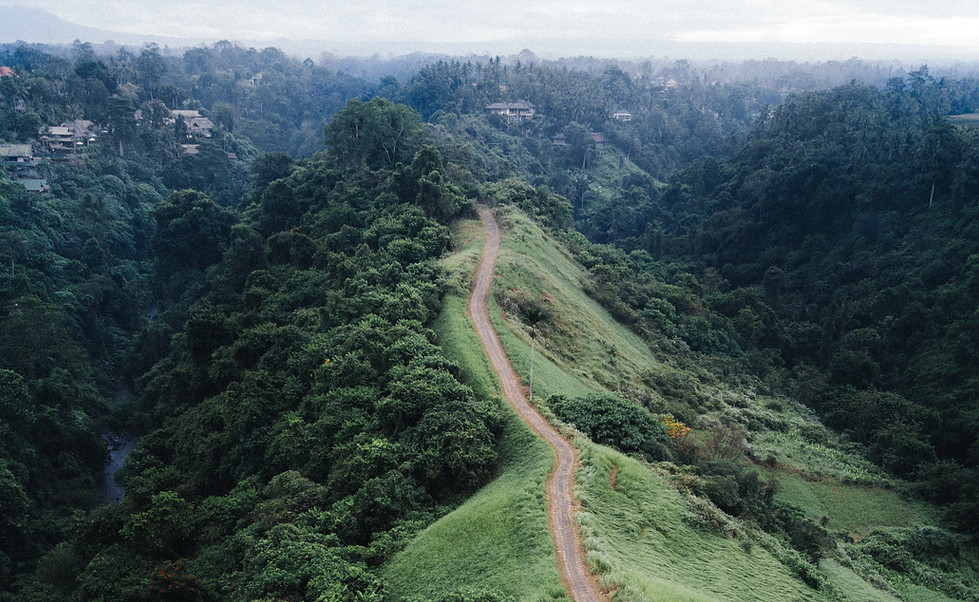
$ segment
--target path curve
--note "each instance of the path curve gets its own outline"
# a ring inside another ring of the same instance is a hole
[[[597,602],[605,599],[586,566],[584,549],[574,519],[577,506],[573,491],[577,454],[575,449],[529,404],[520,380],[506,356],[499,339],[491,324],[487,309],[487,303],[496,261],[501,245],[501,230],[489,209],[483,209],[479,212],[487,231],[486,242],[467,309],[476,331],[500,381],[505,399],[532,430],[549,444],[557,458],[547,481],[546,494],[550,529],[554,539],[558,569],[570,599],[580,602]]]

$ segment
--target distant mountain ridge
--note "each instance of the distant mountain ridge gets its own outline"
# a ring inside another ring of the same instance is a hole
[[[179,38],[119,32],[84,26],[64,20],[45,10],[22,6],[0,6],[0,43],[8,43],[20,41],[31,43],[60,44],[68,44],[76,40],[95,43],[113,42],[123,45],[140,45],[151,42],[169,46],[191,46],[212,40],[185,38]]]
[[[209,45],[224,38],[249,48],[276,47],[291,55],[302,57],[315,57],[325,53],[343,56],[369,56],[374,54],[400,56],[419,52],[452,56],[481,55],[514,55],[528,48],[541,58],[548,59],[576,56],[592,56],[610,58],[636,58],[658,56],[703,60],[763,60],[771,57],[802,61],[845,60],[852,57],[874,60],[900,61],[912,64],[959,62],[973,60],[962,48],[950,46],[925,46],[899,43],[887,44],[856,43],[846,44],[818,43],[727,43],[681,42],[664,39],[587,39],[555,37],[531,39],[500,39],[480,42],[359,39],[351,40],[319,39],[301,39],[247,40],[229,36],[221,38],[183,38],[113,31],[72,23],[42,9],[15,5],[0,5],[0,43],[24,42],[50,44],[69,44],[76,40],[98,44],[109,42],[126,46],[141,46],[149,42],[173,49]]]

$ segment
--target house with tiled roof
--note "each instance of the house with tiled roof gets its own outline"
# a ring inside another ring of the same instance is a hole
[[[8,173],[10,177],[31,191],[40,192],[48,190],[48,184],[37,172],[37,159],[33,154],[31,144],[0,144],[0,169]]]
[[[24,169],[32,167],[36,163],[30,144],[0,144],[0,166],[8,171]]]
[[[40,139],[42,145],[51,152],[57,154],[63,154],[73,152],[75,148],[75,137],[70,127],[66,126],[49,126],[43,130]]]

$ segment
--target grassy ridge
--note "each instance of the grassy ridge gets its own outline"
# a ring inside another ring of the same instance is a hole
[[[553,393],[578,395],[594,390],[623,390],[634,386],[641,372],[654,369],[659,365],[646,344],[631,331],[611,319],[602,307],[582,291],[582,272],[561,247],[546,235],[522,213],[505,207],[497,211],[504,234],[504,244],[497,263],[494,294],[498,300],[522,291],[529,298],[546,307],[549,317],[542,322],[543,336],[538,338],[535,357],[535,395],[543,397]],[[502,315],[497,306],[492,305],[490,314],[505,349],[518,374],[527,380],[530,366],[530,336],[528,327]]]
[[[564,599],[564,590],[557,572],[552,539],[548,530],[544,484],[554,458],[547,445],[536,437],[507,406],[509,416],[500,447],[501,464],[496,478],[463,505],[422,532],[386,565],[383,574],[394,597],[419,596],[433,599],[462,590],[493,591],[522,601]],[[434,326],[446,355],[458,363],[465,381],[481,396],[498,396],[498,383],[465,311],[467,293],[483,245],[482,228],[480,222],[464,221],[455,225],[453,232],[457,252],[443,260],[457,289],[445,299],[442,311]]]
[[[875,547],[842,543],[815,568],[783,542],[717,510],[711,503],[690,493],[683,480],[695,478],[687,469],[670,464],[648,465],[578,437],[582,453],[576,493],[583,507],[579,518],[591,564],[615,589],[615,600],[822,600],[967,599],[978,558],[964,549],[962,567],[939,573],[924,564],[909,564],[916,571],[934,575],[934,585],[925,587],[873,560],[901,548],[890,542],[927,533],[936,522],[928,505],[903,499],[883,472],[849,449],[847,443],[818,423],[808,410],[790,401],[725,387],[716,382],[704,390],[713,399],[710,416],[750,426],[749,440],[754,457],[773,461],[765,469],[781,483],[778,497],[823,523],[841,542],[866,537]],[[384,571],[394,594],[436,598],[464,589],[491,590],[523,601],[564,597],[554,565],[553,546],[546,525],[543,485],[552,460],[548,449],[512,416],[501,448],[502,463],[497,478],[464,505],[419,535]],[[534,364],[534,387],[538,399],[553,394],[578,395],[600,389],[627,390],[644,370],[667,370],[638,338],[620,325],[581,291],[581,271],[555,243],[516,210],[500,210],[505,239],[494,284],[495,299],[507,303],[516,290],[526,299],[546,302],[549,312]],[[480,393],[497,394],[497,383],[466,316],[464,299],[483,243],[478,222],[466,222],[455,227],[458,252],[445,260],[457,285],[456,294],[448,296],[436,328],[448,356],[457,360],[469,384]],[[490,303],[490,315],[516,371],[526,379],[530,365],[530,330],[515,313]],[[671,399],[660,399],[657,405],[669,411]],[[958,583],[941,585],[946,574]],[[819,589],[808,586],[805,580],[821,582]],[[966,592],[948,598],[942,592]]]

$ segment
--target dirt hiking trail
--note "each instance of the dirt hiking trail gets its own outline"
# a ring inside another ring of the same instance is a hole
[[[555,455],[555,462],[546,484],[546,495],[550,529],[553,536],[557,558],[558,569],[569,598],[579,602],[598,602],[606,599],[586,566],[584,549],[574,518],[577,506],[573,491],[577,452],[529,403],[519,378],[505,354],[499,339],[490,322],[487,306],[496,261],[501,245],[500,227],[488,209],[481,209],[480,214],[487,231],[486,242],[467,309],[477,333],[499,379],[505,399],[532,430],[549,444]]]

